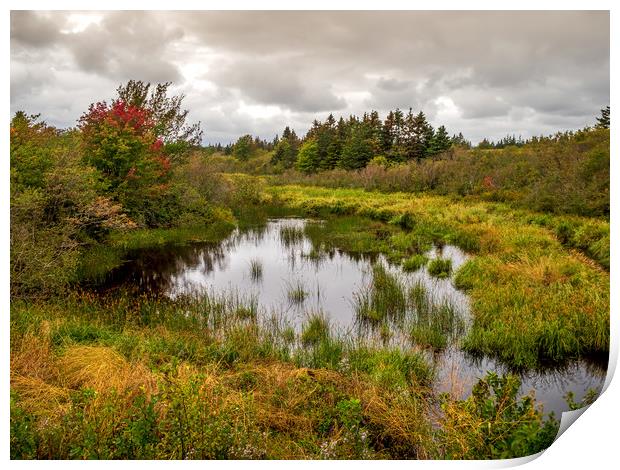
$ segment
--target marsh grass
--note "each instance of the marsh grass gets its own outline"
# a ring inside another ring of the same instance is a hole
[[[424,347],[429,347],[435,349],[442,349],[459,339],[465,333],[465,322],[461,315],[453,305],[445,300],[437,302],[433,300],[421,282],[417,282],[409,290],[408,297],[411,304],[413,313],[410,317],[409,327],[409,336],[414,343]]]
[[[374,309],[380,313],[383,317],[398,318],[402,318],[406,313],[407,308],[406,293],[405,287],[395,274],[390,273],[382,264],[377,263],[372,268],[371,303]]]
[[[306,253],[302,253],[303,258],[312,262],[316,264],[320,263],[327,255],[323,248],[324,247],[318,247],[313,245],[310,250]]]
[[[261,280],[263,275],[263,268],[262,261],[259,259],[254,258],[249,261],[250,267],[250,277],[252,280],[256,282]]]
[[[450,277],[452,270],[452,263],[450,259],[436,258],[429,261],[427,269],[429,274],[433,276],[441,279]]]
[[[402,331],[415,345],[437,349],[442,349],[458,340],[465,332],[465,322],[461,315],[453,305],[446,300],[436,301],[420,280],[408,287],[397,275],[390,273],[381,265],[377,264],[372,269],[373,278],[369,287],[353,294],[353,307],[358,321],[377,329],[383,342],[387,342],[394,334],[391,330]]]
[[[325,252],[337,248],[345,251],[353,256],[366,255],[376,255],[380,253],[389,251],[390,237],[397,232],[397,229],[382,222],[373,221],[359,216],[345,216],[337,217],[329,216],[323,224],[307,224],[305,228],[305,234],[312,241],[313,245],[323,247]]]
[[[205,294],[174,299],[136,298],[118,293],[104,297],[75,294],[44,303],[35,310],[26,302],[17,302],[12,306],[11,375],[11,450],[13,458],[295,458],[428,457],[432,452],[431,428],[424,399],[433,373],[421,355],[367,348],[333,332],[325,316],[312,314],[301,329],[299,344],[294,330],[274,317],[264,320],[239,313],[242,308],[253,310],[253,303],[229,291],[226,298]],[[321,445],[327,441],[334,442],[328,454],[321,454]],[[342,441],[342,429],[368,437],[348,434],[350,439]],[[38,312],[48,319],[39,322]]]
[[[280,238],[283,245],[288,248],[289,247],[295,246],[303,242],[304,238],[304,229],[300,227],[294,226],[284,226],[280,228],[279,234]]]
[[[321,313],[316,313],[310,315],[303,326],[301,334],[301,341],[303,345],[315,345],[324,340],[328,339],[330,335],[330,327],[328,319]]]
[[[354,293],[352,303],[357,318],[362,321],[378,324],[386,320],[402,320],[406,314],[407,308],[406,289],[404,285],[395,274],[390,273],[381,263],[377,263],[372,266],[371,274],[372,278],[368,287]]]
[[[546,228],[555,226],[556,216],[545,214],[543,222],[532,222],[534,216],[523,211],[516,211],[500,203],[461,201],[437,196],[370,193],[358,190],[287,186],[271,188],[275,198],[288,207],[299,209],[315,215],[329,212],[338,200],[344,200],[346,207],[357,207],[356,211],[338,221],[327,220],[324,231],[321,227],[309,227],[306,231],[309,237],[345,250],[351,248],[383,253],[390,259],[397,260],[426,252],[434,242],[452,243],[477,254],[457,271],[454,282],[458,288],[467,290],[472,299],[472,326],[461,344],[470,353],[491,355],[512,368],[534,367],[551,362],[563,362],[585,354],[605,354],[609,347],[609,275],[584,256],[565,248],[555,234]],[[405,212],[410,213],[414,222],[406,232],[385,230],[386,223]],[[382,313],[371,310],[370,296],[357,298],[361,318],[365,317],[378,324]],[[435,271],[429,262],[428,268],[442,276],[447,276],[445,264]],[[566,240],[575,238],[576,230],[567,231]],[[364,216],[375,221],[376,229],[370,230],[373,222],[360,220]],[[607,227],[606,223],[593,221],[592,226]],[[349,239],[344,228],[348,226],[354,234]],[[560,319],[546,328],[543,324],[554,319]],[[363,237],[355,231],[365,225]],[[586,218],[575,218],[581,224],[588,223]]]
[[[413,272],[418,270],[424,266],[428,262],[428,258],[422,254],[417,254],[408,258],[402,262],[402,269],[406,272]]]
[[[290,303],[295,304],[301,304],[305,301],[309,294],[305,286],[302,281],[298,280],[291,283],[287,283],[286,289],[287,297]]]

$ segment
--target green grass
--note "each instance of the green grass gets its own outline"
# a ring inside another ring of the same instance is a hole
[[[330,330],[329,323],[325,316],[321,314],[313,314],[308,319],[306,323],[304,324],[301,335],[301,340],[304,345],[315,345],[329,337]]]
[[[235,226],[231,221],[219,221],[208,225],[188,227],[143,229],[121,232],[114,232],[109,236],[108,243],[111,247],[127,250],[147,248],[171,244],[184,244],[196,242],[215,242],[220,240],[231,233]]]
[[[393,320],[402,320],[407,312],[406,288],[398,277],[389,272],[382,264],[378,263],[372,266],[372,278],[369,288],[363,288],[360,292],[354,293],[353,300],[353,304],[354,310],[358,319],[376,324],[388,319]]]
[[[304,238],[304,231],[302,228],[293,226],[285,226],[280,228],[280,238],[285,247],[296,245],[302,242]]]
[[[430,296],[421,282],[417,282],[409,290],[408,298],[414,312],[409,323],[409,336],[414,344],[435,349],[442,349],[462,336],[465,331],[465,325],[464,320],[454,306],[446,301],[436,301]]]
[[[502,203],[467,200],[422,194],[369,192],[357,189],[330,189],[308,186],[280,186],[269,188],[273,202],[309,215],[349,214],[341,220],[327,220],[326,230],[316,227],[305,230],[309,237],[341,249],[367,253],[384,253],[389,259],[399,261],[423,253],[435,245],[453,243],[473,256],[455,273],[454,284],[471,295],[472,325],[462,345],[473,353],[491,355],[512,367],[535,367],[548,362],[560,363],[584,355],[603,355],[609,352],[609,320],[610,294],[609,273],[598,265],[606,266],[609,250],[609,222],[602,219],[531,213]],[[380,312],[367,311],[366,317],[380,318]],[[570,223],[570,227],[561,229],[563,223]],[[445,276],[446,269],[436,271]]]
[[[425,458],[435,452],[425,405],[433,372],[421,354],[370,348],[334,335],[325,317],[313,314],[304,325],[298,345],[293,329],[278,322],[262,322],[255,316],[239,315],[240,309],[253,310],[253,301],[235,294],[169,299],[137,298],[120,293],[101,297],[75,293],[35,304],[16,300],[11,311],[12,385],[11,418],[11,445],[13,458],[354,458]],[[329,453],[322,453],[322,443],[334,441]],[[345,428],[350,442],[339,440]],[[405,423],[411,434],[401,432]]]
[[[312,315],[298,333],[283,320],[263,318],[255,298],[233,291],[172,299],[136,297],[121,291],[101,297],[83,292],[38,301],[14,299],[11,306],[11,454],[12,458],[114,459],[197,458],[354,459],[489,458],[524,455],[544,449],[555,431],[529,401],[516,406],[518,381],[487,376],[473,399],[463,400],[443,397],[441,418],[434,413],[438,398],[431,390],[435,374],[424,353],[414,348],[400,349],[374,346],[332,330],[324,316]],[[427,251],[433,244],[454,243],[473,255],[454,275],[454,284],[471,295],[473,325],[461,344],[466,350],[497,357],[513,367],[531,367],[609,351],[609,273],[588,258],[588,247],[599,245],[604,258],[604,230],[587,238],[576,227],[605,227],[605,222],[578,220],[563,241],[558,235],[553,215],[543,224],[502,204],[458,201],[437,196],[386,195],[353,190],[283,187],[272,190],[273,202],[285,205],[285,211],[330,216],[325,224],[309,224],[304,233],[323,250],[340,248],[362,255],[384,254],[398,263]],[[376,263],[366,298],[367,316],[384,340],[402,328],[416,345],[440,350],[463,332],[462,319],[451,305],[433,302],[421,283],[408,287],[388,269]],[[198,237],[190,231],[112,236],[108,244],[123,249],[218,238],[218,229]],[[92,254],[91,264],[115,265],[117,259],[109,253]]]
[[[302,282],[298,280],[297,282],[292,283],[287,286],[287,297],[289,301],[294,304],[300,304],[304,302],[309,294]]]
[[[231,233],[234,228],[234,224],[227,220],[223,220],[208,225],[178,228],[142,229],[112,232],[103,243],[88,247],[81,256],[76,274],[78,282],[96,283],[102,281],[109,272],[122,264],[128,252],[132,250],[149,248],[166,245],[181,245],[197,242],[212,242],[219,241]]]
[[[436,258],[428,262],[428,270],[429,274],[435,277],[440,278],[445,278],[449,277],[452,271],[452,264],[450,259]]]
[[[408,258],[402,262],[402,269],[407,272],[413,272],[418,270],[422,267],[428,262],[428,258],[424,255],[420,254],[416,254]]]

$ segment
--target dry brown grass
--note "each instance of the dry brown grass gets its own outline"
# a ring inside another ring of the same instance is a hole
[[[19,394],[19,403],[22,408],[28,412],[40,418],[47,419],[54,419],[63,415],[70,407],[70,390],[54,385],[52,385],[37,377],[32,377],[16,374],[11,374],[11,389]]]
[[[58,360],[60,379],[64,386],[71,389],[90,388],[101,394],[111,390],[115,390],[120,393],[125,392],[144,390],[148,396],[157,390],[155,376],[141,363],[129,364],[121,355],[109,347],[91,346],[75,346],[68,349]]]
[[[57,369],[53,360],[52,347],[49,339],[51,326],[48,321],[43,322],[39,331],[33,331],[27,333],[12,344],[10,361],[11,375],[23,375],[44,380],[54,380],[57,376]]]
[[[164,391],[156,405],[156,412],[163,420],[172,409],[171,401],[183,393],[186,401],[206,416],[225,416],[235,433],[265,432],[271,449],[280,448],[281,458],[308,458],[313,456],[312,451],[299,443],[316,437],[327,413],[334,413],[340,400],[357,397],[361,402],[364,422],[371,426],[379,439],[398,444],[401,448],[412,449],[419,458],[429,457],[424,449],[429,437],[428,419],[422,401],[380,388],[363,376],[349,376],[330,370],[301,368],[289,363],[274,361],[252,361],[231,369],[215,364],[200,367],[183,362],[173,372],[152,373],[142,362],[130,362],[111,347],[76,345],[53,351],[48,332],[41,335],[24,335],[13,345],[11,379],[12,390],[17,392],[19,406],[37,418],[37,427],[44,427],[56,421],[71,410],[73,393],[87,388],[96,392],[83,413],[104,433],[118,425],[110,419],[121,419],[101,412],[110,399],[128,408],[136,395],[144,392],[147,396]],[[329,432],[329,438],[337,441],[344,431],[338,423]],[[197,388],[187,386],[191,383],[197,384]]]
[[[36,416],[51,418],[60,416],[68,410],[70,406],[71,392],[83,388],[90,388],[97,392],[98,396],[104,396],[113,391],[126,398],[132,397],[134,393],[143,391],[148,395],[157,391],[156,377],[142,364],[130,364],[119,354],[110,348],[104,347],[78,346],[70,347],[59,357],[53,353],[49,338],[49,326],[44,326],[39,334],[29,333],[23,336],[13,347],[11,355],[11,389],[18,394],[20,406]]]

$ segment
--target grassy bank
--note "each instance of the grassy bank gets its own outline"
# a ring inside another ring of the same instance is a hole
[[[333,335],[324,319],[310,317],[299,333],[277,319],[259,320],[253,300],[234,293],[172,300],[137,298],[119,293],[104,298],[78,293],[44,302],[14,301],[11,317],[11,457],[16,458],[143,458],[479,458],[523,455],[539,451],[552,442],[557,423],[544,420],[529,397],[518,401],[513,386],[491,388],[466,401],[434,396],[429,388],[434,372],[419,353],[371,348]],[[486,400],[484,413],[475,404],[475,400]],[[473,435],[461,429],[482,429]]]
[[[513,209],[500,203],[461,201],[439,196],[368,192],[361,190],[291,186],[271,187],[272,203],[282,205],[312,216],[349,216],[328,221],[330,234],[324,236],[323,243],[362,253],[385,252],[391,260],[404,260],[423,253],[433,244],[454,244],[475,256],[455,274],[454,284],[470,293],[474,317],[472,327],[462,346],[471,352],[494,356],[513,367],[535,367],[549,362],[556,363],[584,355],[605,355],[609,348],[609,275],[595,255],[608,256],[609,224],[603,220],[561,216],[543,215]],[[580,233],[585,234],[580,242],[584,246],[599,246],[590,259],[587,252],[575,250]],[[364,216],[369,221],[351,216]]]

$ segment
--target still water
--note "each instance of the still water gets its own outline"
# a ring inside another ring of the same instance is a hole
[[[334,331],[343,335],[359,334],[353,302],[354,294],[368,290],[372,279],[371,270],[373,263],[382,263],[406,283],[421,282],[436,302],[447,301],[454,306],[467,325],[470,319],[470,309],[468,296],[455,288],[451,280],[432,278],[424,267],[414,273],[404,273],[398,267],[390,266],[382,256],[372,257],[353,256],[338,250],[320,250],[302,232],[306,224],[321,224],[321,221],[289,218],[271,220],[257,228],[235,232],[219,243],[202,243],[131,252],[125,264],[111,272],[104,287],[131,285],[141,292],[157,293],[172,297],[198,291],[218,293],[231,292],[257,301],[262,316],[277,312],[298,330],[309,313],[321,312],[327,316]],[[606,365],[577,361],[559,370],[533,371],[522,373],[521,393],[534,393],[538,402],[543,404],[545,413],[554,411],[557,417],[568,409],[563,396],[571,390],[579,401],[589,389],[601,390],[606,374]],[[467,397],[476,380],[488,371],[505,372],[503,367],[490,358],[473,358],[453,344],[438,354],[429,354],[437,369],[436,389]],[[469,257],[453,245],[432,249],[427,255],[431,258],[438,256],[449,258],[455,272]],[[291,302],[288,291],[302,285],[308,295],[303,302]],[[261,265],[261,275],[252,274],[251,261]],[[297,236],[283,237],[287,230]],[[401,340],[400,347],[413,347]]]

